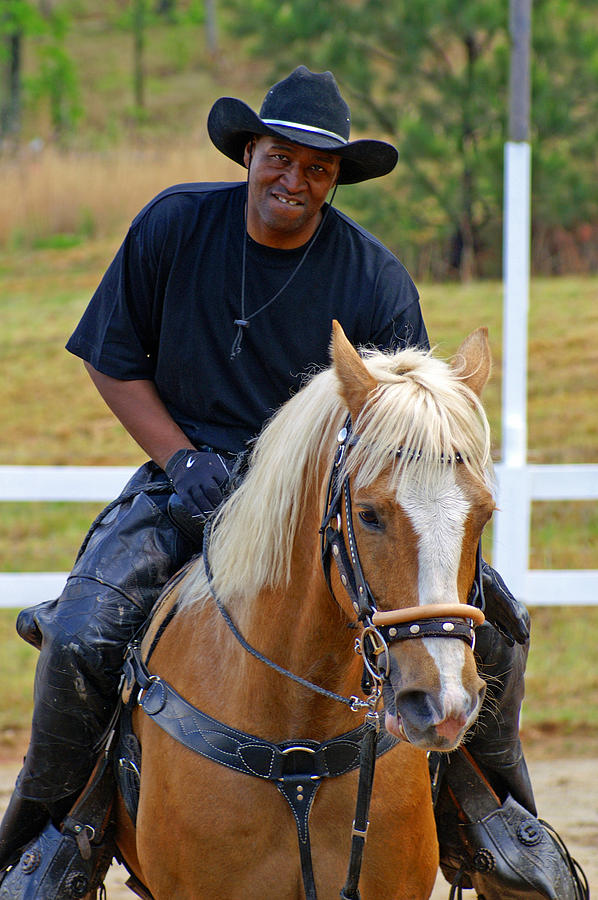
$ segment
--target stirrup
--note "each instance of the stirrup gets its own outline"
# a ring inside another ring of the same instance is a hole
[[[110,832],[114,784],[111,755],[107,749],[99,759],[85,788],[58,830],[50,820],[37,838],[30,842],[18,860],[3,873],[0,883],[0,900],[73,900],[90,895],[104,897],[103,881],[113,857],[114,846]]]
[[[589,900],[589,889],[587,879],[580,865],[571,857],[562,840],[550,825],[534,817],[509,795],[502,803],[469,753],[462,749],[451,758],[445,773],[447,790],[458,814],[457,836],[460,846],[461,865],[454,878],[449,900],[460,900],[463,888],[472,886],[482,900]]]
[[[0,900],[41,900],[46,897],[55,900],[71,900],[84,897],[90,893],[99,891],[102,896],[104,878],[113,856],[113,847],[103,842],[100,846],[92,845],[89,855],[82,855],[76,839],[72,836],[61,832],[50,822],[38,837],[28,846],[18,862],[6,871],[0,884]]]

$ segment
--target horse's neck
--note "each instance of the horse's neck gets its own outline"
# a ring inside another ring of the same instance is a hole
[[[361,666],[353,648],[354,638],[343,615],[324,592],[318,597],[314,591],[298,591],[294,589],[280,593],[272,591],[264,592],[257,598],[254,617],[246,625],[244,633],[250,644],[278,665],[316,685],[343,696],[359,693]],[[271,721],[271,711],[275,708],[277,721],[284,723],[283,736],[292,737],[298,735],[318,737],[330,736],[357,724],[354,714],[337,701],[333,701],[285,676],[279,674],[246,654],[240,661],[247,678],[236,680],[235,688],[242,703],[253,701],[253,715]],[[255,704],[256,695],[260,701]]]
[[[360,692],[361,664],[354,651],[354,633],[349,627],[349,620],[330,595],[322,572],[318,534],[320,511],[315,503],[313,510],[306,510],[298,533],[291,565],[290,585],[264,589],[252,600],[234,608],[235,619],[247,641],[264,655],[286,669],[330,691],[346,696]],[[231,634],[225,637],[231,661],[229,683],[241,706],[251,703],[253,716],[271,721],[274,708],[285,738],[300,735],[320,738],[333,735],[360,723],[347,707],[274,672],[241,649]]]
[[[327,698],[275,671],[242,647],[218,611],[214,598],[200,596],[195,603],[186,602],[163,634],[152,658],[152,669],[173,683],[186,699],[207,713],[233,726],[272,740],[306,737],[322,740],[357,726],[361,721],[346,705]],[[263,655],[285,669],[327,690],[346,697],[360,693],[361,662],[354,652],[354,631],[349,628],[349,620],[329,594],[320,562],[319,529],[323,499],[313,490],[311,499],[304,505],[296,533],[289,583],[263,589],[253,598],[226,601],[224,605],[246,641]]]

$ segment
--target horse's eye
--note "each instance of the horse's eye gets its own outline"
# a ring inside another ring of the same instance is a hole
[[[379,519],[374,510],[370,508],[364,508],[359,511],[359,518],[364,524],[370,528],[381,528],[382,524]]]

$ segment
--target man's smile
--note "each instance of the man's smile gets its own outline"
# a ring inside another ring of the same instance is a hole
[[[273,195],[277,200],[286,205],[295,206],[300,206],[304,205],[303,202],[283,194],[273,192]]]

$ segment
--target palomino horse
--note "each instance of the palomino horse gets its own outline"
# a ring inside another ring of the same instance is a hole
[[[421,900],[430,896],[437,872],[438,851],[426,751],[455,749],[479,712],[484,693],[472,652],[473,626],[484,619],[480,611],[466,604],[476,573],[476,554],[482,530],[494,508],[489,469],[489,428],[478,398],[491,370],[486,329],[467,337],[451,365],[415,348],[391,354],[368,350],[361,358],[334,323],[331,368],[319,373],[271,419],[254,447],[245,479],[216,515],[209,541],[209,572],[198,557],[168,586],[158,609],[178,604],[176,616],[164,620],[147,665],[154,677],[140,693],[155,698],[132,716],[142,748],[141,786],[135,829],[121,804],[116,842],[131,869],[156,900],[297,900],[309,894],[325,900],[338,897],[345,880],[351,845],[367,831],[354,825],[359,770],[354,764],[285,781],[262,771],[260,753],[245,752],[244,736],[283,746],[268,757],[270,766],[291,755],[298,772],[319,745],[363,725],[363,658],[354,651],[357,637],[373,689],[368,714],[372,723],[382,682],[385,726],[380,733],[394,745],[378,757],[359,889],[363,900]],[[165,681],[202,714],[185,707],[176,741],[153,717],[165,703]],[[214,745],[216,762],[184,745],[190,732],[201,732],[200,743]],[[309,887],[303,868],[306,842],[314,879]],[[321,529],[324,533],[324,557],[334,564],[321,565]],[[318,687],[288,677],[288,671]]]

